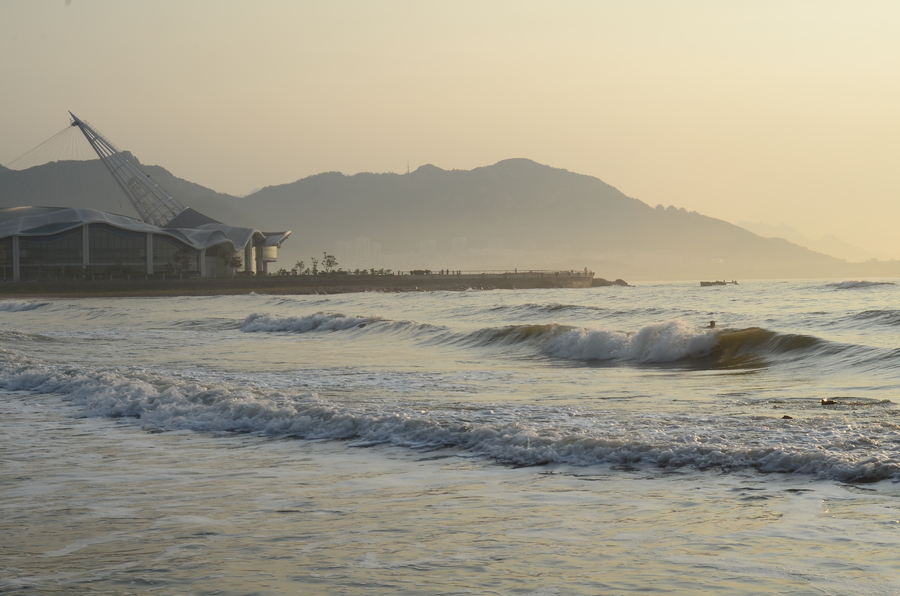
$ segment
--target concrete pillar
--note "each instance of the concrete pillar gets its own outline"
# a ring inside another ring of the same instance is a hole
[[[206,248],[203,248],[200,252],[199,258],[200,264],[200,277],[206,277],[206,273],[207,269],[206,264]]]
[[[146,233],[145,254],[145,270],[148,275],[152,275],[154,273],[153,252],[153,233]]]
[[[256,272],[256,267],[255,254],[253,246],[252,241],[247,244],[245,248],[244,265],[246,271],[252,274]]]
[[[82,227],[82,250],[83,256],[82,263],[83,269],[89,268],[90,264],[90,243],[89,224],[84,224]]]

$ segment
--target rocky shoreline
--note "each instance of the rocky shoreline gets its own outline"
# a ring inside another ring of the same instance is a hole
[[[614,286],[633,287],[625,281],[621,279],[617,279],[613,281],[610,281],[603,278],[596,278],[592,280],[592,287],[605,287]]]

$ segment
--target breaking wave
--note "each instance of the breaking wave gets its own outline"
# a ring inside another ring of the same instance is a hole
[[[890,310],[868,310],[854,314],[852,318],[865,321],[873,321],[891,326],[895,326],[900,325],[900,310]]]
[[[648,363],[672,362],[708,354],[716,345],[715,335],[679,320],[649,324],[636,333],[630,333],[602,329],[580,328],[555,324],[531,325],[518,325],[479,330],[460,341],[471,346],[533,346],[545,355],[557,358],[586,361],[605,360],[634,361]]]
[[[43,342],[54,341],[52,337],[41,334],[26,333],[15,329],[7,329],[3,330],[0,330],[0,342],[8,344],[11,344],[19,342]]]
[[[51,365],[4,349],[0,363],[0,390],[61,395],[80,415],[134,419],[134,423],[153,431],[244,432],[262,436],[345,440],[357,448],[385,444],[409,448],[451,448],[511,465],[526,466],[558,463],[571,465],[622,464],[668,468],[687,467],[805,474],[847,482],[869,482],[900,477],[899,430],[891,424],[851,425],[842,417],[784,421],[773,417],[722,416],[694,418],[679,416],[677,420],[646,415],[625,423],[598,412],[588,418],[581,411],[535,406],[506,412],[500,406],[469,406],[429,411],[395,402],[389,407],[350,405],[327,401],[312,393],[296,395],[253,386],[178,377],[144,369],[104,370]],[[874,443],[883,446],[875,453],[870,448]]]
[[[299,333],[361,329],[372,323],[381,323],[368,328],[366,332],[389,334],[423,344],[456,346],[468,349],[520,350],[558,359],[587,362],[614,362],[648,364],[681,363],[693,366],[726,367],[762,366],[769,360],[797,359],[816,357],[851,355],[858,360],[873,356],[852,346],[832,343],[813,336],[779,333],[759,328],[731,330],[702,328],[679,319],[649,324],[635,332],[596,328],[581,328],[557,324],[529,324],[482,328],[468,333],[454,333],[444,327],[409,321],[389,321],[377,316],[352,316],[324,313],[295,317],[283,317],[254,313],[247,317],[239,327],[245,332],[266,332]]]
[[[647,363],[661,363],[678,361],[707,355],[716,347],[716,336],[709,331],[705,331],[681,321],[677,320],[652,324],[644,327],[636,333],[630,334],[616,331],[583,329],[572,329],[550,338],[543,347],[545,353],[557,357],[576,360],[609,360],[632,361]]]
[[[18,312],[34,310],[50,304],[47,302],[12,301],[11,301],[0,301],[0,312]]]
[[[554,324],[540,325],[518,325],[480,330],[457,341],[473,347],[533,347],[546,356],[575,361],[610,361],[644,363],[673,363],[680,362],[719,367],[762,365],[767,358],[778,359],[789,356],[796,358],[838,355],[854,347],[834,344],[812,336],[778,333],[759,328],[736,330],[713,330],[697,327],[680,319],[650,324],[632,333],[606,329],[578,328]]]
[[[287,332],[298,333],[332,331],[338,331],[361,327],[373,322],[380,321],[380,317],[361,317],[347,316],[340,314],[319,313],[298,317],[282,317],[265,314],[254,313],[246,317],[240,328],[245,332]]]
[[[838,290],[864,288],[886,285],[895,285],[895,282],[884,282],[862,281],[845,281],[843,282],[831,283],[827,284],[827,287],[831,287]]]

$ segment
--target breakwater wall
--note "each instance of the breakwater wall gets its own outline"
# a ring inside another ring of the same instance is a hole
[[[436,272],[375,275],[330,274],[326,275],[274,275],[254,277],[239,276],[222,278],[147,279],[142,276],[123,278],[66,279],[12,282],[0,282],[0,296],[54,296],[63,297],[208,295],[257,293],[278,294],[325,294],[373,291],[394,292],[423,291],[444,291],[551,288],[588,288],[592,286],[593,273],[589,271],[512,271],[508,272]]]

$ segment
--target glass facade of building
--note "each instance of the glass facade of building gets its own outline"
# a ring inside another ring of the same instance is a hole
[[[123,229],[103,224],[89,224],[89,252],[90,270],[92,274],[108,274],[119,275],[144,274],[146,270],[146,234]]]
[[[0,279],[7,281],[13,279],[13,254],[12,241],[11,237],[6,239],[0,240]]]
[[[154,274],[186,274],[186,273],[199,270],[199,259],[200,251],[192,248],[172,237],[154,234],[153,239],[153,252]]]
[[[275,237],[252,229],[203,224],[196,227],[160,228],[129,217],[83,208],[25,207],[0,208],[0,281],[47,280],[81,278],[103,280],[143,277],[150,272],[156,277],[169,276],[188,277],[229,275],[244,269],[256,274],[259,267],[264,274],[268,259],[255,259],[261,243],[274,241]],[[282,242],[291,232],[283,232],[276,238]],[[249,263],[242,262],[249,256]]]
[[[57,234],[35,237],[19,237],[19,246],[20,279],[25,280],[51,279],[61,277],[68,277],[80,275],[83,269],[82,242],[82,229],[78,228]],[[12,244],[10,240],[9,253],[12,254]],[[12,277],[11,262],[9,276]]]

